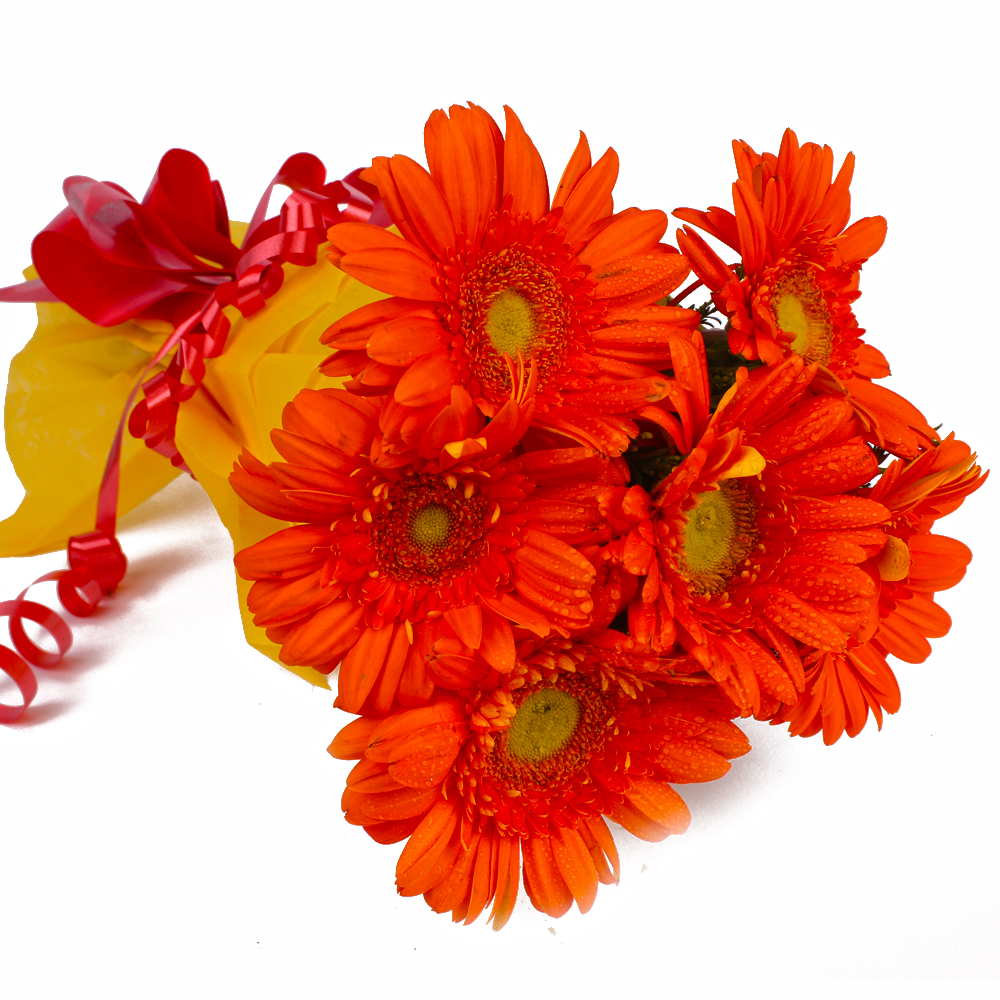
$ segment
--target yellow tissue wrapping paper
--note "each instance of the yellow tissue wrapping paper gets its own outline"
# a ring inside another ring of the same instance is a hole
[[[63,548],[70,536],[93,530],[97,493],[120,415],[131,389],[167,335],[152,333],[132,322],[106,328],[91,323],[63,303],[37,303],[38,327],[28,344],[11,361],[5,405],[5,429],[8,454],[26,494],[17,511],[0,524],[0,556],[28,556]],[[161,489],[179,472],[140,440],[126,436],[123,443],[118,515],[124,514]],[[33,267],[24,272],[26,278],[38,277]]]
[[[97,493],[110,445],[128,393],[166,335],[131,322],[107,329],[94,325],[62,303],[38,303],[39,326],[28,345],[13,360],[6,402],[7,448],[27,495],[16,513],[0,524],[0,556],[37,554],[63,547],[70,536],[93,529]],[[179,408],[175,438],[181,454],[210,498],[237,551],[288,525],[259,513],[238,498],[227,480],[243,446],[264,462],[280,459],[269,434],[281,424],[282,410],[302,388],[338,387],[343,380],[323,377],[317,367],[330,353],[319,337],[334,322],[360,306],[387,297],[354,280],[328,262],[322,246],[312,267],[284,264],[284,284],[259,312],[245,318],[230,306],[225,311],[232,324],[223,354],[206,362],[205,388],[217,405],[201,390]],[[123,439],[120,516],[166,485],[178,472],[168,461],[126,433]],[[245,604],[250,584],[237,578],[241,614],[247,642],[279,663],[279,648],[254,624]],[[329,687],[325,676],[310,667],[282,664],[315,685]],[[242,226],[233,225],[234,243],[242,236]]]

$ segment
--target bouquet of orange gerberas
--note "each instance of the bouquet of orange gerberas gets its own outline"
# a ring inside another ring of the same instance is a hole
[[[900,708],[900,692],[887,656],[920,663],[951,622],[933,598],[962,579],[971,551],[933,528],[984,481],[969,446],[930,427],[919,409],[881,383],[890,367],[855,321],[861,267],[886,237],[880,216],[849,224],[852,155],[833,177],[833,151],[785,133],[777,156],[737,142],[733,209],[679,210],[678,248],[664,243],[666,212],[612,207],[619,160],[610,148],[595,164],[583,135],[553,192],[536,149],[509,108],[505,136],[481,107],[434,111],[424,131],[429,170],[405,156],[377,157],[369,169],[329,185],[316,158],[292,157],[274,180],[293,189],[279,217],[264,219],[268,190],[250,226],[229,223],[220,189],[193,154],[171,151],[141,204],[119,187],[71,177],[67,210],[36,239],[31,280],[4,296],[40,301],[40,330],[16,362],[8,398],[8,446],[29,494],[0,532],[7,554],[47,550],[70,539],[70,570],[59,577],[61,593],[82,614],[119,583],[126,566],[114,535],[114,517],[185,467],[203,483],[232,536],[248,640],[316,684],[339,668],[336,706],[358,717],[335,736],[329,753],[356,762],[342,798],[346,819],[382,844],[405,842],[395,873],[399,892],[470,923],[490,904],[495,929],[507,922],[522,880],[533,906],[553,916],[593,905],[598,885],[618,880],[618,855],[606,819],[649,841],[685,831],[690,815],[674,785],[718,779],[751,746],[733,718],[755,718],[831,743]],[[67,490],[64,470],[88,432],[109,440],[123,406],[137,441],[118,434],[109,464],[86,459]],[[68,386],[104,404],[99,418],[66,413],[61,436],[46,400],[65,399]],[[22,595],[10,614],[59,628]],[[29,666],[3,661],[30,701]],[[58,380],[44,359],[72,344]],[[105,376],[79,370],[100,353]],[[98,527],[84,530],[96,496]],[[146,399],[132,406],[137,373]]]

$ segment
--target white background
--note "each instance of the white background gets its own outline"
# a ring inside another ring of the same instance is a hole
[[[241,638],[228,539],[195,483],[179,481],[125,521],[122,536],[133,570],[104,612],[79,626],[75,651],[62,668],[45,674],[29,722],[0,731],[0,995],[13,998],[329,998],[342,996],[597,995],[991,996],[1000,973],[997,862],[996,482],[941,526],[976,550],[966,581],[942,599],[955,621],[927,664],[899,667],[905,707],[884,726],[830,748],[756,723],[746,726],[756,749],[717,784],[682,789],[695,817],[688,834],[651,846],[622,835],[623,884],[601,890],[593,912],[552,921],[521,901],[505,931],[459,927],[393,890],[396,849],[377,846],[343,821],[337,803],[348,766],[323,751],[344,720],[327,692],[312,689],[246,646]],[[732,137],[775,152],[783,129],[858,155],[853,215],[884,214],[890,222],[886,246],[865,269],[858,317],[894,366],[893,386],[996,463],[996,26],[989,3],[598,3],[238,3],[34,3],[5,11],[0,79],[0,285],[17,281],[33,235],[62,207],[61,180],[74,172],[117,181],[141,196],[162,152],[174,145],[197,151],[224,185],[232,216],[245,219],[279,163],[300,148],[318,153],[336,177],[382,153],[422,156],[422,125],[432,108],[473,99],[502,120],[502,103],[514,106],[556,180],[583,127],[597,155],[613,144],[623,163],[615,204],[670,208],[728,203]],[[0,563],[4,598],[62,560],[56,554]],[[32,307],[2,306],[3,364],[32,333]],[[8,464],[0,472],[0,515],[15,509],[22,493]]]

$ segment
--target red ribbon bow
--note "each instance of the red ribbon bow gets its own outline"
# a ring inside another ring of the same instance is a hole
[[[68,205],[32,242],[32,259],[40,278],[0,290],[0,301],[62,301],[96,324],[109,327],[131,319],[167,321],[176,327],[150,362],[128,398],[112,445],[99,492],[95,531],[69,539],[69,569],[46,574],[34,582],[57,581],[60,603],[75,616],[91,615],[103,595],[113,593],[126,572],[127,562],[115,536],[121,444],[126,416],[132,434],[188,472],[174,439],[178,407],[198,390],[205,375],[204,360],[222,353],[230,326],[222,306],[233,305],[245,316],[253,315],[282,286],[282,263],[311,266],[330,226],[343,220],[390,224],[375,187],[361,180],[357,170],[340,181],[326,183],[326,166],[311,153],[297,153],[286,160],[261,197],[240,248],[231,243],[227,208],[222,190],[199,157],[184,149],[172,149],[164,155],[141,203],[119,185],[80,176],[68,177],[63,186]],[[15,722],[36,694],[37,682],[28,663],[45,668],[59,662],[73,641],[67,625],[54,611],[25,599],[28,587],[15,600],[0,603],[0,616],[9,616],[11,639],[18,653],[0,645],[0,667],[21,690],[24,706],[0,705],[0,722]],[[55,639],[59,653],[46,652],[26,637],[24,619],[41,624]],[[272,192],[278,183],[293,189],[276,217],[265,218]],[[176,348],[167,368],[145,381],[153,367]],[[140,387],[145,398],[131,408]]]

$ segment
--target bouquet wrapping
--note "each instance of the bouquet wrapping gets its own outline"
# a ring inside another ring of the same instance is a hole
[[[835,172],[833,151],[785,133],[776,155],[736,142],[732,208],[676,209],[675,247],[662,209],[614,208],[618,158],[611,148],[594,162],[584,134],[553,189],[535,147],[509,108],[504,132],[479,106],[434,111],[425,127],[426,168],[405,155],[375,156],[371,166],[330,184],[317,158],[297,153],[280,168],[248,225],[230,222],[221,188],[193,153],[169,151],[141,203],[116,184],[68,178],[66,209],[35,239],[27,283],[0,291],[5,300],[38,301],[39,329],[12,366],[6,414],[8,448],[27,497],[0,529],[2,555],[31,554],[68,545],[69,569],[50,573],[69,612],[90,613],[126,573],[114,519],[184,471],[201,482],[231,536],[247,642],[316,685],[336,674],[336,706],[357,717],[332,739],[331,755],[354,762],[341,800],[346,820],[382,844],[403,844],[395,872],[398,891],[469,923],[488,910],[496,930],[508,920],[522,883],[533,906],[553,916],[592,906],[599,884],[618,881],[618,856],[609,821],[648,841],[685,831],[690,815],[675,785],[719,779],[749,748],[750,718],[832,743],[900,709],[900,690],[889,659],[921,663],[951,623],[935,596],[961,580],[972,552],[935,526],[985,481],[972,450],[885,384],[890,365],[855,319],[862,267],[886,239],[884,218],[849,219],[853,154]],[[32,669],[55,661],[25,634],[24,619],[43,625],[65,652],[71,639],[62,618],[23,594],[6,604],[14,647],[0,661],[29,704],[37,686]],[[274,184],[292,189],[278,216],[264,218]]]

